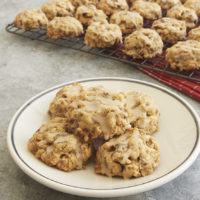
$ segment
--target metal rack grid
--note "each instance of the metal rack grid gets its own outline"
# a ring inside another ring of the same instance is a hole
[[[26,31],[18,28],[12,23],[13,24],[8,24],[6,27],[6,31],[13,34],[28,38],[33,40],[37,40],[55,45],[73,49],[80,51],[107,58],[119,61],[128,64],[130,64],[139,68],[149,69],[154,71],[161,72],[175,76],[187,79],[194,81],[200,82],[200,70],[195,70],[187,72],[187,71],[174,70],[170,69],[169,65],[166,63],[165,58],[165,51],[168,46],[169,45],[165,45],[164,48],[163,54],[154,58],[150,59],[142,59],[144,60],[135,59],[123,53],[123,45],[115,45],[114,47],[110,48],[105,48],[101,49],[97,48],[92,48],[85,45],[83,41],[84,39],[83,37],[79,37],[71,39],[69,38],[62,38],[57,40],[53,40],[49,38],[46,34],[46,28],[39,29],[35,30],[26,30]]]

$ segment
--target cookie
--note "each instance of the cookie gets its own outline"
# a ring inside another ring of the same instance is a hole
[[[126,109],[128,113],[130,124],[131,122],[132,127],[136,127],[137,128],[142,129],[148,132],[148,134],[151,134],[159,130],[159,119],[160,113],[158,107],[152,98],[144,93],[138,92],[132,91],[134,92],[127,92],[126,95]]]
[[[78,19],[83,25],[88,26],[93,22],[100,21],[104,19],[106,20],[107,16],[105,14],[102,10],[96,9],[96,7],[94,5],[84,6],[85,5],[78,7],[75,15],[76,19]]]
[[[115,24],[107,24],[109,23],[102,21],[104,22],[94,22],[87,28],[84,40],[84,43],[89,46],[93,48],[105,48],[110,47],[116,44],[117,43],[122,43],[122,33],[119,26]]]
[[[188,40],[186,41],[182,41],[177,43],[171,47],[167,49],[165,58],[168,63],[169,63],[171,68],[174,69],[187,70],[191,70],[200,69],[200,42],[193,40]]]
[[[126,34],[131,33],[137,29],[141,28],[143,25],[143,18],[139,13],[132,11],[133,12],[127,11],[119,11],[112,14],[112,15],[110,19],[110,23],[119,25],[120,28],[123,34]]]
[[[188,39],[191,40],[196,40],[200,42],[200,27],[196,28],[195,28],[189,31],[188,35]]]
[[[141,59],[148,58],[152,58],[162,53],[163,45],[162,39],[161,38],[158,33],[154,30],[146,28],[142,28],[140,29],[135,31],[131,34],[125,38],[124,42],[124,46],[125,48],[124,53],[135,58]]]
[[[173,6],[180,5],[181,5],[181,4],[180,0],[150,0],[150,2],[154,2],[160,5],[163,10],[167,10],[173,7]]]
[[[200,16],[200,0],[187,0],[184,5],[184,6],[192,9],[195,10],[196,13],[199,18]]]
[[[192,28],[198,23],[198,18],[194,10],[186,7],[182,5],[178,5],[173,7],[167,11],[167,17],[174,18],[180,20],[182,20],[186,22],[187,27]]]
[[[126,1],[127,0],[100,0],[99,5],[98,3],[98,8],[102,10],[103,10],[106,15],[112,15],[114,12],[119,11],[123,11],[121,10],[127,11],[128,9],[128,5]]]
[[[178,20],[176,19],[170,18],[164,17],[166,18],[157,19],[159,20],[154,21],[152,25],[152,29],[156,30],[156,31],[161,37],[163,41],[163,42],[170,43],[176,43],[177,41],[184,40],[186,37],[186,29],[187,29],[185,21]]]
[[[99,148],[97,152],[96,157],[95,172],[98,174],[103,174],[111,177],[114,176],[121,176],[126,179],[133,177],[137,177],[146,176],[152,174],[155,169],[158,165],[160,156],[160,152],[159,147],[156,141],[152,136],[146,135],[144,131],[135,128],[127,130],[125,134],[118,137],[112,139],[108,141],[101,146]]]
[[[98,2],[98,0],[70,0],[74,7],[75,5],[75,8],[79,8],[78,7],[83,5],[88,6],[89,5],[93,5],[97,6]]]
[[[88,144],[80,140],[76,135],[67,133],[65,130],[66,123],[66,119],[62,118],[54,118],[49,122],[41,126],[39,130],[33,135],[28,144],[28,149],[38,158],[48,165],[68,172],[77,169],[84,169],[88,160],[92,154],[92,147]]]
[[[71,16],[74,12],[75,8],[74,7],[69,0],[53,0],[51,1],[50,1],[46,3],[42,6],[42,11],[44,12],[48,19],[52,20],[55,17],[60,17]]]
[[[133,2],[131,7],[130,9],[131,11],[135,11],[137,12],[146,19],[153,20],[157,19],[162,17],[161,7],[156,3],[144,1],[142,0],[138,0]]]
[[[83,27],[81,23],[76,19],[73,17],[69,17],[70,16],[66,17],[56,17],[51,21],[48,23],[47,28],[47,35],[52,39],[58,39],[62,37],[66,37],[73,38],[79,36],[83,34]]]
[[[42,27],[47,25],[48,21],[44,13],[40,10],[32,8],[33,9],[28,9],[21,12],[16,16],[14,23],[16,27],[26,30],[33,29],[38,29]]]

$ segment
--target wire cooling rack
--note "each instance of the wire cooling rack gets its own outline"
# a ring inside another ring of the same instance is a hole
[[[13,24],[8,24],[6,27],[6,31],[13,34],[28,38],[34,40],[38,40],[47,43],[53,44],[55,45],[73,49],[80,51],[107,58],[115,60],[141,68],[149,69],[154,71],[161,72],[175,76],[188,79],[194,81],[200,82],[200,70],[195,70],[187,72],[188,71],[172,70],[168,65],[165,60],[165,51],[168,46],[169,45],[165,45],[164,48],[163,54],[154,58],[150,59],[145,59],[141,60],[137,59],[133,59],[132,57],[128,56],[123,53],[123,45],[115,45],[114,47],[110,48],[105,48],[101,49],[97,48],[92,48],[85,45],[83,41],[84,39],[83,37],[79,37],[71,39],[69,38],[62,38],[57,40],[53,40],[49,38],[46,34],[46,28],[39,29],[35,30],[26,30],[26,31],[18,28],[12,23]]]

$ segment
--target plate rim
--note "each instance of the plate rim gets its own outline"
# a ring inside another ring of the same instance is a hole
[[[68,82],[63,83],[49,88],[44,90],[30,98],[16,111],[9,124],[7,132],[7,145],[12,158],[15,162],[21,169],[25,173],[32,178],[38,182],[48,187],[62,192],[71,194],[75,195],[91,197],[117,197],[127,195],[132,195],[150,190],[158,187],[172,180],[181,174],[190,167],[197,157],[200,151],[200,139],[199,135],[200,125],[200,120],[198,115],[192,106],[185,100],[177,94],[162,86],[144,81],[136,79],[127,78],[119,77],[100,77],[96,78],[90,78],[80,79]],[[197,138],[194,146],[188,157],[176,168],[171,171],[166,175],[162,176],[155,180],[138,185],[134,186],[129,186],[124,188],[102,189],[82,188],[74,186],[67,185],[57,182],[39,174],[33,169],[28,167],[24,161],[20,158],[12,142],[12,131],[16,122],[18,116],[26,107],[26,106],[32,104],[33,100],[38,98],[52,91],[60,88],[66,85],[70,85],[75,82],[83,83],[86,82],[91,82],[93,81],[120,81],[131,82],[149,86],[157,89],[168,94],[173,97],[177,100],[181,102],[188,110],[191,114],[196,123],[197,133]]]

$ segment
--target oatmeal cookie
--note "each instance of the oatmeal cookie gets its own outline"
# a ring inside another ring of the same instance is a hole
[[[14,23],[16,27],[26,30],[33,29],[38,29],[42,27],[47,25],[48,21],[44,13],[40,10],[32,8],[33,9],[28,9],[21,12],[16,16]]]
[[[196,28],[195,28],[189,31],[188,35],[188,39],[191,40],[196,40],[200,42],[200,27]]]
[[[134,1],[131,8],[130,9],[131,11],[135,11],[139,13],[139,14],[145,18],[150,20],[154,20],[162,17],[161,7],[157,3],[149,2],[141,0],[136,0],[138,1]]]
[[[143,25],[143,18],[139,13],[132,11],[133,12],[127,11],[119,11],[112,14],[112,15],[110,19],[110,23],[119,25],[120,28],[123,34],[126,34],[131,33],[137,29],[141,28]]]
[[[66,17],[56,17],[51,21],[48,23],[47,28],[47,35],[52,39],[58,39],[62,37],[67,37],[71,38],[79,36],[83,34],[83,27],[81,23],[76,19],[73,17],[69,17],[70,16]]]
[[[38,131],[33,135],[28,144],[28,149],[38,158],[42,160],[46,164],[68,172],[77,169],[84,169],[88,160],[92,154],[92,147],[88,144],[80,140],[76,135],[67,133],[65,130],[66,123],[66,119],[62,118],[55,118],[46,124],[42,125]]]
[[[194,10],[186,7],[182,5],[178,5],[173,7],[167,11],[167,17],[174,18],[180,20],[184,20],[186,23],[187,27],[192,28],[198,23],[198,18]]]
[[[98,2],[98,0],[70,0],[73,5],[77,8],[80,6],[85,5],[86,6],[90,5],[94,5],[97,6]]]
[[[200,42],[193,40],[189,40],[185,41],[179,42],[167,49],[165,58],[168,63],[169,63],[171,68],[174,69],[187,70],[191,70],[200,69]]]
[[[125,134],[118,137],[112,139],[100,146],[98,150],[96,155],[96,159],[95,172],[98,174],[103,174],[109,176],[121,176],[125,178],[137,177],[146,176],[152,174],[154,170],[158,165],[160,156],[160,152],[159,147],[156,141],[152,136],[146,135],[144,131],[139,129],[135,128],[127,130]]]
[[[53,0],[51,1],[50,1],[46,3],[42,6],[42,11],[46,14],[47,18],[51,20],[55,17],[60,17],[71,16],[74,12],[75,8],[74,7],[69,0]]]
[[[85,5],[78,7],[76,12],[75,16],[83,25],[88,26],[93,22],[100,21],[104,19],[106,20],[107,16],[105,14],[102,10],[96,9],[96,7],[94,5],[84,6]]]
[[[170,43],[176,43],[177,41],[184,40],[186,36],[186,29],[187,29],[185,21],[178,20],[173,18],[169,18],[165,17],[166,18],[157,19],[159,20],[154,21],[152,25],[152,29],[156,30],[157,32],[161,37],[163,41],[163,42]]]
[[[200,16],[200,0],[187,0],[184,5],[184,6],[192,9],[195,10],[196,13],[199,18]]]
[[[127,11],[128,9],[128,5],[126,1],[127,0],[100,0],[100,4],[99,2],[98,7],[104,11],[106,15],[112,15],[114,12],[123,10]]]
[[[119,26],[115,24],[109,24],[105,22],[94,22],[87,28],[84,40],[85,44],[91,47],[96,48],[103,48],[110,47],[117,43],[122,43],[122,33]]]
[[[148,132],[148,134],[151,134],[159,130],[159,119],[160,113],[158,107],[154,101],[151,97],[143,93],[134,91],[132,92],[127,92],[126,95],[126,109],[128,113],[130,124],[131,122],[132,127],[136,127],[140,129],[142,129]]]
[[[134,58],[142,59],[145,58],[152,58],[162,53],[163,45],[162,39],[161,38],[157,32],[151,29],[143,28],[140,29],[135,31],[127,37],[125,38],[124,45],[125,49],[124,52],[128,55],[133,57]]]
[[[173,7],[173,6],[180,5],[181,5],[181,4],[180,0],[150,0],[150,2],[154,2],[160,5],[162,9],[167,10]]]

